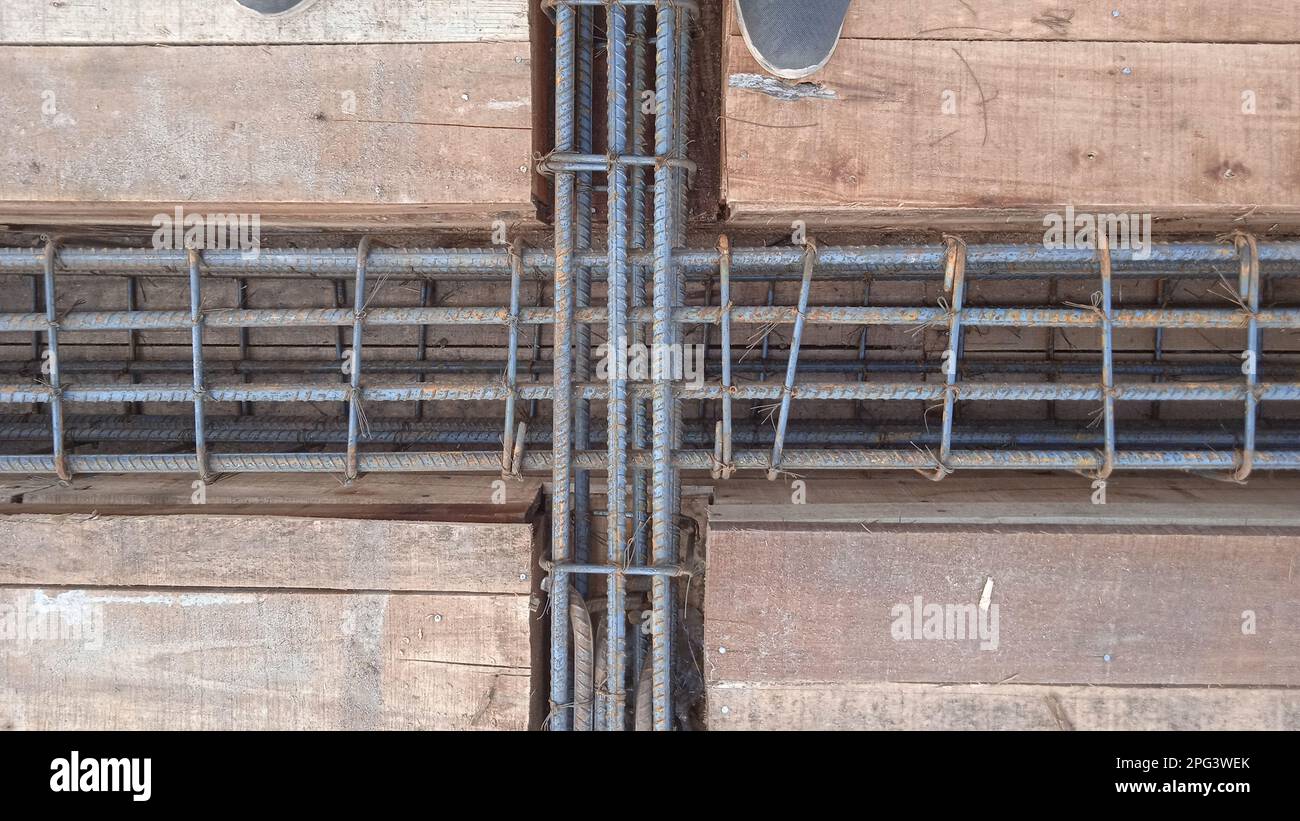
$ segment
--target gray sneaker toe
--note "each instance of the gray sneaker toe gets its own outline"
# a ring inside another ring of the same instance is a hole
[[[766,71],[784,79],[798,79],[811,75],[826,65],[835,50],[851,0],[736,0],[740,27],[751,52]]]

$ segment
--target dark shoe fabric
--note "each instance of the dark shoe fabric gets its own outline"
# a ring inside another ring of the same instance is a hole
[[[312,0],[236,0],[241,6],[264,15],[278,15],[297,10],[311,4]]]
[[[846,16],[850,0],[736,0],[739,24],[750,50],[766,71],[785,79],[798,79],[813,74],[827,63],[834,51]]]

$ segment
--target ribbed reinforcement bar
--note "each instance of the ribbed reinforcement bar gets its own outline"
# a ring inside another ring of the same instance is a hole
[[[354,327],[358,318],[354,309],[227,309],[205,311],[205,325],[210,328]],[[1252,321],[1249,311],[1228,309],[1165,309],[1135,308],[1113,310],[1110,327],[1117,329],[1246,329]],[[1095,310],[1081,308],[1001,307],[962,308],[959,319],[966,327],[1101,328],[1104,322]],[[952,312],[940,307],[811,306],[802,313],[806,323],[857,326],[946,324]],[[463,325],[509,326],[512,320],[509,307],[374,308],[367,311],[365,322],[368,326]],[[60,328],[67,331],[158,330],[189,331],[191,318],[186,311],[70,311],[60,320]],[[801,315],[797,306],[733,306],[731,323],[762,324],[795,324]],[[1254,322],[1259,329],[1300,329],[1300,309],[1280,308],[1255,311]],[[682,324],[721,324],[722,308],[694,306],[671,309],[670,321]],[[44,331],[46,319],[40,314],[0,314],[0,332]],[[517,322],[523,325],[554,325],[555,315],[548,309],[527,306],[519,310]],[[605,307],[589,307],[573,311],[573,322],[608,325],[610,311]],[[654,323],[653,308],[633,308],[627,312],[629,321],[641,324]]]
[[[209,416],[206,421],[206,440],[220,443],[322,445],[346,443],[346,432],[335,423],[315,417],[263,417],[255,419]],[[72,443],[132,442],[158,444],[193,443],[194,427],[181,416],[98,416],[76,415],[65,417],[64,435]],[[371,445],[435,445],[451,449],[494,445],[502,439],[500,427],[461,420],[371,420],[365,439]],[[940,430],[896,424],[864,426],[858,421],[824,421],[815,426],[799,426],[786,433],[788,445],[877,447],[940,444]],[[1103,446],[1103,435],[1097,428],[1026,423],[1012,427],[985,425],[952,432],[952,444],[970,447],[1025,448]],[[1198,449],[1244,447],[1242,433],[1220,428],[1207,430],[1194,425],[1145,424],[1119,427],[1116,441],[1120,447]],[[0,441],[49,442],[52,436],[45,416],[0,415]],[[1255,442],[1269,448],[1282,447],[1300,440],[1300,427],[1271,425],[1257,428]],[[684,448],[716,447],[716,425],[697,420],[684,427]],[[733,440],[749,447],[769,444],[772,428],[758,421],[734,425]],[[550,420],[542,418],[522,434],[524,443],[549,446],[551,441]],[[607,442],[603,424],[594,422],[590,434],[593,447]]]
[[[206,399],[216,402],[349,402],[354,395],[361,401],[396,402],[505,401],[513,393],[507,385],[499,381],[428,385],[407,383],[358,386],[265,384],[207,387]],[[694,385],[678,383],[657,388],[652,384],[640,383],[627,386],[630,396],[653,397],[659,390],[678,400],[713,400],[728,395],[737,400],[780,400],[787,395],[800,399],[875,401],[941,401],[947,390],[945,384],[916,382],[807,382],[787,391],[783,384],[747,383],[725,389],[719,384]],[[190,385],[124,385],[84,386],[56,389],[51,385],[0,384],[0,404],[79,402],[110,403],[137,402],[194,402],[198,395]],[[1245,401],[1249,394],[1261,401],[1300,401],[1300,382],[1272,383],[1167,382],[1117,385],[1112,390],[1117,401]],[[971,401],[1102,401],[1107,393],[1099,383],[1023,383],[966,381],[961,386],[960,399]],[[567,392],[545,384],[531,383],[518,386],[514,393],[524,400],[559,401]],[[590,400],[607,400],[611,394],[608,383],[570,383],[568,394]]]
[[[203,260],[207,276],[259,276],[350,279],[355,273],[355,250],[343,248],[293,249],[261,248],[255,255],[239,250],[204,250]],[[943,244],[900,246],[823,246],[818,259],[818,278],[941,278],[947,251]],[[510,278],[511,262],[508,247],[452,249],[374,249],[368,269],[373,276],[446,278],[488,276],[504,281]],[[1231,244],[1200,242],[1154,243],[1147,253],[1116,249],[1111,252],[1115,277],[1162,278],[1236,276],[1240,258]],[[1095,277],[1096,251],[1088,248],[1063,249],[1013,244],[969,244],[967,256],[968,274],[988,278],[1050,275],[1081,278]],[[61,274],[134,274],[186,276],[188,263],[185,250],[66,248],[59,250]],[[734,281],[767,280],[776,272],[800,277],[804,254],[799,247],[735,247],[732,251]],[[1300,241],[1259,242],[1259,262],[1264,276],[1300,277]],[[0,275],[43,273],[43,249],[0,249]],[[717,272],[718,249],[677,249],[673,258],[686,274],[704,278]],[[603,250],[571,255],[573,264],[591,269],[596,280],[605,276],[609,257]],[[557,253],[532,247],[523,257],[526,270],[550,272],[557,264]],[[655,264],[653,250],[629,253],[628,265],[650,268]],[[556,174],[557,186],[564,175]]]
[[[939,466],[933,456],[913,449],[835,449],[787,449],[782,459],[786,470],[934,470]],[[952,451],[948,468],[979,470],[1061,470],[1094,472],[1102,467],[1105,458],[1095,450],[1029,450],[975,449]],[[415,451],[359,454],[359,472],[443,472],[491,473],[500,469],[498,452]],[[211,453],[208,462],[212,472],[318,472],[342,474],[346,467],[346,453],[225,454]],[[190,454],[104,455],[70,454],[65,458],[73,473],[198,473],[198,460]],[[1114,462],[1116,470],[1236,470],[1239,460],[1233,452],[1178,450],[1126,450],[1117,452]],[[53,474],[56,461],[52,456],[9,456],[0,456],[0,473]],[[1261,449],[1255,453],[1254,470],[1300,470],[1300,449]],[[678,470],[709,471],[714,453],[709,449],[675,451],[669,465]],[[766,470],[770,462],[770,449],[746,450],[733,454],[737,470]],[[570,463],[589,470],[604,470],[606,451],[573,452]],[[552,453],[530,452],[523,457],[523,470],[541,472],[554,469]],[[652,451],[630,451],[629,464],[647,470],[659,461]]]
[[[575,239],[574,212],[575,181],[573,172],[566,170],[555,174],[555,208],[553,384],[556,390],[553,400],[553,432],[551,460],[552,481],[551,518],[552,523],[551,554],[555,564],[562,566],[573,561],[572,483],[573,479],[573,374],[574,249]],[[569,577],[562,571],[555,571],[549,577],[551,625],[550,695],[549,728],[566,731],[573,726],[572,677],[570,658]],[[575,101],[577,21],[574,7],[560,4],[555,11],[556,41],[556,150],[573,150],[575,145],[574,112]],[[529,454],[524,463],[536,460],[537,454]]]

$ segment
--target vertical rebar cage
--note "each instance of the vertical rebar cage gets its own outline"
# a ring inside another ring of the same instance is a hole
[[[668,0],[555,0],[556,147],[538,166],[554,177],[554,247],[402,249],[364,239],[348,248],[230,250],[96,249],[51,240],[35,248],[0,249],[0,277],[32,287],[0,289],[0,340],[23,357],[0,360],[0,403],[15,410],[0,417],[0,473],[73,476],[102,473],[332,472],[350,480],[375,471],[551,474],[550,728],[669,730],[677,724],[673,665],[690,652],[677,641],[686,564],[679,547],[682,470],[725,481],[741,470],[761,471],[774,480],[812,470],[915,470],[937,481],[958,470],[1063,470],[1104,482],[1117,470],[1196,470],[1239,483],[1262,471],[1300,470],[1300,431],[1294,423],[1300,376],[1291,342],[1300,334],[1300,244],[1237,233],[1213,241],[1156,244],[1139,253],[1100,241],[1092,248],[969,242],[955,235],[927,245],[870,246],[803,241],[766,245],[719,237],[714,248],[687,248],[685,193],[692,167],[685,152],[693,3]],[[662,369],[643,380],[615,365],[599,376],[591,342],[601,335],[607,352],[643,345],[657,352],[701,344],[710,378],[691,384]],[[319,329],[331,336],[328,360],[293,363],[257,361],[249,333],[258,329]],[[431,327],[499,328],[506,355],[484,361],[446,356],[427,337]],[[323,279],[331,289],[328,307],[250,307],[250,282]],[[126,279],[125,308],[82,309],[68,278]],[[125,332],[127,359],[62,357],[78,333]],[[444,305],[437,286],[448,281],[500,286],[497,304]],[[143,357],[141,335],[175,331],[187,337],[187,361]],[[149,310],[140,283],[147,277],[185,283],[183,307]],[[308,420],[255,413],[264,403],[331,404],[341,418]],[[971,343],[982,334],[1041,334],[1043,357]],[[395,357],[369,335],[395,328],[414,332],[411,358]],[[1208,354],[1175,354],[1168,337],[1183,333],[1215,335]],[[419,282],[419,304],[389,305],[391,282]],[[491,420],[443,413],[450,405],[500,403]],[[214,334],[238,333],[233,360],[214,356]],[[416,407],[413,420],[372,413],[378,402]],[[525,289],[534,282],[554,299],[525,305]],[[1047,420],[1022,420],[1017,408],[1046,407]],[[1199,409],[1192,419],[1161,418],[1180,406]],[[214,294],[235,285],[230,307],[216,307]],[[592,228],[604,198],[604,247]],[[1132,338],[1149,333],[1152,350],[1136,351]],[[82,408],[125,405],[124,417]],[[646,632],[635,602],[648,598]],[[1037,305],[1017,296],[1046,288]],[[604,129],[594,122],[604,88]],[[982,287],[1015,284],[992,298]],[[146,414],[160,404],[178,413]],[[1150,405],[1148,419],[1129,412]]]
[[[649,726],[664,731],[672,725],[673,578],[676,574],[679,478],[672,458],[680,439],[679,404],[669,373],[659,372],[649,388],[649,414],[643,395],[630,396],[627,375],[619,365],[610,368],[602,397],[606,405],[606,564],[588,564],[589,486],[585,470],[574,464],[573,447],[589,447],[588,394],[574,391],[574,364],[585,380],[590,362],[590,336],[586,320],[575,327],[575,311],[590,305],[591,270],[574,260],[575,252],[590,249],[593,174],[604,173],[606,203],[606,350],[618,354],[633,340],[628,311],[646,304],[644,274],[633,274],[629,252],[650,247],[650,340],[653,350],[666,350],[679,341],[674,311],[682,302],[682,272],[672,253],[685,239],[685,150],[689,79],[688,63],[693,3],[672,1],[608,3],[590,0],[555,0],[556,54],[556,146],[541,168],[555,177],[555,268],[553,458],[551,726],[557,729],[625,729],[629,671],[640,681],[641,669],[629,670],[625,608],[628,571],[651,575]],[[603,575],[606,597],[604,681],[575,691],[570,662],[586,675],[590,646],[569,647],[570,617],[582,611],[570,603],[587,593],[584,575]],[[597,7],[604,7],[606,154],[592,154]],[[650,56],[653,60],[653,150],[648,154],[640,105]],[[650,478],[630,464],[629,444],[644,448],[647,419],[652,427]],[[650,217],[646,216],[644,171],[653,168]],[[639,667],[644,659],[639,631],[633,631],[633,659]],[[643,529],[650,526],[649,566]]]

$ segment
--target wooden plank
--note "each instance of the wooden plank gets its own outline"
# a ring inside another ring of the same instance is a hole
[[[1131,42],[1197,42],[1292,43],[1300,41],[1300,18],[1291,0],[1247,0],[1226,4],[1218,0],[1143,0],[1134,3],[1115,0],[1078,0],[1067,7],[1054,0],[982,0],[978,2],[955,3],[950,0],[919,0],[909,3],[851,4],[841,36],[845,38],[882,39],[994,40],[1051,40]],[[731,34],[740,34],[733,20]]]
[[[229,504],[183,505],[122,505],[106,504],[90,506],[72,503],[51,505],[18,503],[0,504],[0,516],[26,515],[45,516],[92,515],[102,517],[162,517],[196,515],[231,517],[301,517],[346,520],[360,519],[396,522],[454,522],[458,524],[520,524],[531,520],[539,506],[539,501],[532,504],[417,505],[362,504],[358,505]]]
[[[385,594],[283,593],[151,590],[0,589],[0,612],[24,625],[28,639],[0,642],[0,726],[9,729],[526,729],[529,719],[528,597]],[[65,632],[52,640],[38,626],[53,623]]]
[[[844,205],[804,202],[788,204],[729,202],[725,204],[725,221],[740,228],[769,231],[781,236],[789,234],[793,221],[800,220],[814,233],[837,231],[898,233],[903,232],[963,232],[967,235],[990,233],[1035,241],[1043,235],[1044,214],[1057,212],[1061,206],[906,206],[891,209],[884,205],[871,203]],[[1147,207],[1146,211],[1135,211],[1136,206],[1117,207],[1092,203],[1080,209],[1080,213],[1152,213],[1155,241],[1214,235],[1237,227],[1263,238],[1288,238],[1300,229],[1300,218],[1292,206],[1248,208],[1239,206],[1212,207],[1208,206],[1186,207],[1162,211]]]
[[[198,44],[528,41],[527,0],[441,0],[433,4],[424,0],[330,0],[318,2],[302,13],[286,18],[266,18],[231,2],[204,0],[134,0],[130,3],[52,3],[47,0],[0,0],[0,44]]]
[[[1045,471],[957,471],[939,484],[915,474],[864,471],[860,476],[848,478],[842,473],[811,473],[804,477],[813,493],[808,497],[832,504],[868,503],[893,504],[959,503],[974,506],[984,504],[1018,504],[1028,502],[1069,502],[1078,498],[1081,476]],[[1253,476],[1249,485],[1226,484],[1208,477],[1179,474],[1157,475],[1133,472],[1116,474],[1108,483],[1110,492],[1125,500],[1157,503],[1214,504],[1237,505],[1262,500],[1281,504],[1300,495],[1300,478],[1281,474]],[[742,480],[717,484],[714,494],[715,506],[750,504],[757,508],[791,504],[788,491],[781,482]],[[1083,485],[1090,488],[1090,479]]]
[[[215,587],[359,590],[417,590],[525,594],[531,589],[532,525],[495,525],[381,520],[199,515],[147,516],[0,515],[0,542],[9,546],[0,557],[0,585]]]
[[[1300,93],[1300,51],[1286,46],[1240,44],[965,42],[844,40],[831,63],[805,87],[834,98],[782,100],[729,78],[760,73],[740,37],[728,42],[725,100],[725,199],[733,221],[773,227],[801,217],[811,226],[850,224],[875,227],[913,226],[1043,230],[1043,216],[1073,204],[1079,213],[1149,213],[1180,228],[1229,223],[1236,215],[1267,228],[1296,222],[1300,204],[1292,159],[1300,149],[1300,121],[1292,111]],[[1243,114],[1243,91],[1253,91],[1257,114]],[[946,115],[945,98],[955,105]]]
[[[25,493],[48,486],[50,481],[37,477],[21,477],[9,476],[0,481],[0,504],[14,504],[19,503]]]
[[[82,218],[148,225],[153,216],[183,206],[187,214],[268,212],[263,227],[289,224],[318,212],[350,222],[387,216],[483,220],[498,217],[512,221],[532,219],[530,159],[532,153],[530,46],[523,42],[314,46],[106,47],[13,47],[0,49],[0,75],[11,78],[0,89],[0,108],[12,113],[0,126],[0,221],[28,223]]]
[[[1300,681],[1300,576],[1300,530],[1231,532],[1090,532],[1075,528],[894,528],[853,526],[779,529],[710,528],[706,625],[707,674],[713,682],[1000,682],[1064,684],[1293,685]],[[988,611],[977,608],[991,579]]]
[[[916,684],[766,685],[731,683],[708,688],[709,728],[713,730],[970,730],[1273,731],[1300,729],[1300,690],[1266,688],[1190,688],[1060,687],[1008,684],[989,686]]]
[[[545,663],[530,647],[529,636],[536,619],[527,596],[474,596],[467,605],[450,596],[404,603],[401,607],[391,608],[383,638],[384,665],[380,679],[386,708],[393,711],[388,726],[430,729],[457,725],[472,729],[527,729],[530,701],[534,707],[534,724],[539,724],[542,701],[539,684],[535,695],[530,691],[533,670],[541,682]],[[545,643],[538,641],[533,649],[542,648]]]
[[[361,519],[210,515],[224,506],[191,506],[171,516],[0,515],[0,537],[14,544],[0,565],[0,628],[24,614],[63,610],[100,632],[74,642],[44,640],[0,643],[0,725],[30,728],[162,729],[415,728],[433,729],[526,728],[543,712],[529,680],[543,643],[532,633],[531,596],[536,578],[533,523],[483,525]],[[312,477],[301,486],[290,477],[234,477],[209,486],[214,497],[245,502],[255,514],[293,507],[374,516],[411,499],[444,498],[452,508],[474,503],[489,480],[465,477],[366,477],[344,490],[330,477]],[[126,499],[152,511],[148,501],[175,501],[190,485],[170,476],[124,484],[124,477],[91,477],[62,498]],[[59,501],[62,488],[20,487],[18,493]],[[61,678],[58,700],[43,695]],[[14,508],[37,510],[60,505],[17,504]],[[539,485],[529,485],[534,509]]]
[[[195,514],[246,512],[280,516],[270,508],[329,518],[381,518],[387,514],[430,521],[519,523],[530,521],[540,505],[542,482],[534,478],[496,484],[500,478],[478,476],[367,474],[345,485],[334,476],[325,474],[226,474],[206,485],[203,505],[196,504],[192,477],[167,475],[159,476],[102,475],[75,478],[70,484],[40,480],[28,483],[20,494],[22,506],[2,510],[6,513],[33,512],[31,508],[97,511],[106,514],[114,508],[165,508]]]
[[[498,219],[506,222],[511,233],[536,229],[539,225],[534,206],[523,207],[518,201],[504,202],[361,203],[349,202],[340,204],[313,201],[288,203],[257,202],[262,230],[328,229],[342,231],[427,229],[431,226],[452,229],[482,230]],[[31,226],[112,227],[134,230],[148,228],[158,213],[173,213],[178,206],[193,214],[200,207],[204,214],[244,213],[249,211],[248,202],[170,201],[145,203],[73,201],[48,201],[0,202],[0,225],[13,230]],[[362,172],[346,169],[340,173],[357,174]],[[419,158],[407,157],[408,162],[417,162]]]
[[[756,523],[830,523],[909,525],[1071,525],[1205,528],[1300,527],[1300,511],[1294,503],[1300,496],[1300,481],[1290,476],[1261,476],[1248,487],[1229,485],[1201,477],[1118,474],[1107,483],[1104,505],[1095,503],[1092,478],[1059,473],[992,474],[958,473],[938,484],[916,475],[881,475],[866,479],[846,479],[841,476],[812,474],[801,477],[801,504],[792,504],[793,490],[788,483],[759,480],[741,480],[719,484],[708,515],[713,525],[742,525]]]

